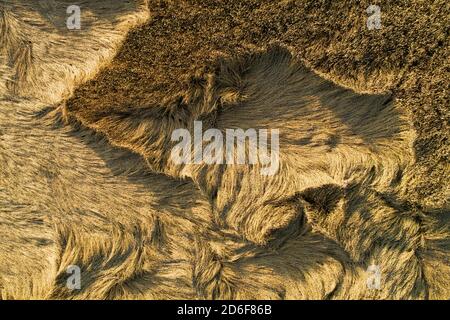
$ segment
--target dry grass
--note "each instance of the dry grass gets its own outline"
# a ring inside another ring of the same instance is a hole
[[[448,4],[444,1],[383,2],[381,30],[366,30],[366,10],[369,1],[210,1],[150,1],[111,5],[107,11],[102,2],[86,1],[86,28],[75,34],[64,29],[60,10],[65,8],[66,1],[54,1],[52,6],[43,8],[20,1],[3,1],[0,10],[0,96],[0,233],[5,240],[0,246],[0,296],[5,299],[29,298],[74,299],[442,299],[450,298],[448,123]],[[210,128],[280,128],[280,174],[270,177],[261,176],[257,166],[197,165],[176,166],[169,161],[171,130],[182,127],[190,129],[197,118]],[[68,265],[81,266],[83,289],[72,291],[65,287]],[[381,290],[369,290],[366,285],[368,265],[380,265],[382,273]]]

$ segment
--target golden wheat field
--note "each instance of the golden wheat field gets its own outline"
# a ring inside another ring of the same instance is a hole
[[[450,52],[449,39],[450,5],[448,1],[217,0],[50,0],[46,1],[0,0],[0,300],[64,299],[227,300],[275,300],[450,299],[450,101],[449,96]]]

